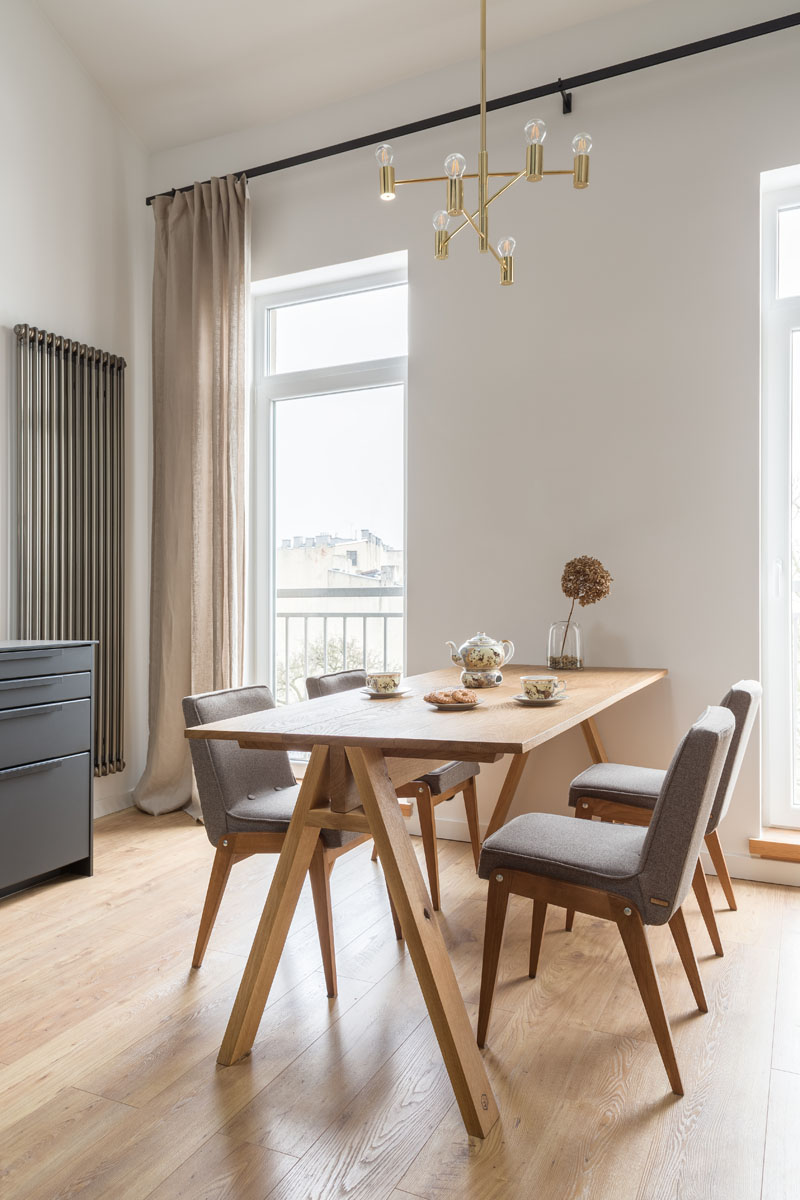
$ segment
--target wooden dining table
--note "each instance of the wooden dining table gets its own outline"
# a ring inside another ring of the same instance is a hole
[[[357,690],[186,729],[186,737],[235,740],[244,748],[312,751],[217,1060],[227,1067],[247,1055],[253,1046],[295,909],[322,828],[331,828],[373,835],[393,902],[467,1132],[485,1138],[499,1116],[497,1106],[427,889],[397,801],[396,789],[418,778],[435,764],[455,760],[490,763],[510,754],[510,763],[487,830],[487,837],[504,823],[530,754],[540,745],[580,725],[593,762],[608,761],[594,719],[597,714],[666,676],[666,669],[605,668],[566,673],[567,696],[549,706],[521,706],[512,697],[522,691],[520,675],[550,672],[545,668],[525,665],[506,668],[502,685],[479,692],[481,704],[469,711],[438,711],[422,700],[427,692],[460,683],[457,670],[448,668],[406,678],[404,695],[376,701]]]

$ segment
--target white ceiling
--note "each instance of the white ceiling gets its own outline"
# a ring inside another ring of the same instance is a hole
[[[478,55],[478,0],[264,0],[37,0],[40,7],[136,135],[152,150],[181,145],[307,112]],[[489,0],[488,45],[491,51],[648,2],[637,0]]]

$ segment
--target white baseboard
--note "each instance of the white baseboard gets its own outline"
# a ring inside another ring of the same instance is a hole
[[[726,853],[726,859],[731,878],[800,887],[800,864],[774,861],[747,854],[734,854]],[[704,852],[701,856],[706,873],[712,875],[716,873],[708,855]]]
[[[101,796],[95,795],[93,805],[94,820],[134,806],[132,792],[127,791],[111,795]]]

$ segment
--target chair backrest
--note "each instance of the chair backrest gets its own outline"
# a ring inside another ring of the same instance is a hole
[[[251,793],[267,789],[293,786],[296,781],[286,751],[243,750],[236,741],[191,739],[189,743],[204,823],[209,839],[214,847],[227,829],[226,813],[232,804]],[[265,686],[251,686],[184,697],[182,703],[185,722],[187,727],[238,717],[276,707],[270,689]]]
[[[686,734],[677,749],[668,770],[643,844],[639,877],[642,889],[643,915],[646,924],[661,924],[667,922],[682,903],[689,889],[734,730],[735,720],[730,708],[710,706]]]
[[[309,699],[315,699],[353,689],[366,686],[366,670],[349,670],[324,675],[317,677],[307,677],[306,682],[306,688]]]
[[[728,811],[753,726],[757,715],[762,694],[762,687],[756,680],[742,680],[732,686],[720,703],[734,713],[735,728],[710,816],[707,833],[714,832]]]

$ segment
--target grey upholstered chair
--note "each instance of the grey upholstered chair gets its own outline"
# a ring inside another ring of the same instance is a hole
[[[480,771],[479,763],[450,762],[425,774],[413,782],[398,788],[398,799],[416,799],[433,907],[437,912],[440,908],[440,887],[436,838],[435,807],[463,792],[466,816],[474,861],[477,870],[480,852],[480,845],[475,778]],[[362,670],[349,670],[306,679],[308,697],[313,700],[366,685],[366,672]],[[372,860],[378,856],[375,849]]]
[[[587,819],[597,816],[602,820],[641,825],[649,823],[666,774],[663,770],[612,763],[600,763],[592,766],[575,778],[570,785],[569,804],[574,807],[576,817]],[[760,703],[762,688],[757,681],[742,680],[732,686],[720,703],[732,711],[735,719],[735,729],[712,809],[704,839],[730,908],[737,907],[729,872],[717,830],[728,811]],[[702,863],[698,860],[692,885],[716,954],[723,955],[723,949]],[[573,913],[567,912],[567,930],[572,929]]]
[[[192,739],[190,747],[200,803],[207,835],[216,850],[192,962],[192,966],[200,967],[233,864],[255,853],[280,853],[300,787],[296,780],[285,751],[243,750],[233,741]],[[335,996],[337,990],[329,875],[336,857],[368,840],[367,835],[326,829],[321,834],[309,871],[328,995]],[[219,721],[275,707],[273,696],[266,686],[252,686],[185,697],[182,703],[187,727]]]
[[[529,974],[535,977],[548,903],[614,921],[619,930],[674,1093],[684,1094],[673,1043],[644,926],[669,924],[699,1010],[707,1011],[702,985],[681,907],[688,891],[734,730],[734,716],[728,708],[711,707],[698,719],[681,742],[667,772],[648,828],[617,824],[588,825],[560,815],[535,813],[518,816],[484,842],[478,873],[489,882],[477,1039],[480,1046],[485,1045],[509,894],[525,896],[534,899]]]

